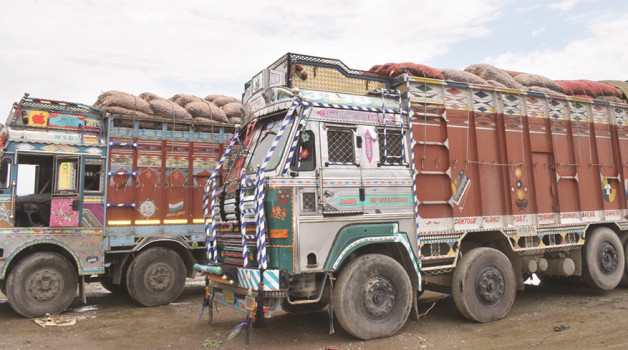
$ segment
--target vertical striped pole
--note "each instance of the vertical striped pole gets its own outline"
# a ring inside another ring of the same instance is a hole
[[[413,130],[412,115],[411,105],[410,86],[410,82],[409,76],[406,75],[406,89],[407,93],[408,113],[408,121],[411,141],[410,146],[410,160],[412,180],[412,184],[414,196],[414,203],[415,223],[416,227],[417,249],[419,260],[419,269],[422,264],[422,260],[420,258],[421,254],[420,243],[419,223],[418,204],[417,194],[416,173],[414,150],[416,145],[415,142]],[[421,286],[421,276],[419,273],[418,277],[419,281],[419,286]]]
[[[246,177],[245,167],[243,166],[241,170],[240,179],[240,202],[239,206],[240,210],[240,224],[241,228],[242,248],[243,267],[246,268],[248,267],[248,253],[246,235],[246,227],[245,218],[244,214],[245,214],[243,207],[244,207],[245,185],[245,181]]]
[[[382,106],[383,124],[384,122],[383,131],[383,136],[384,156],[384,160],[383,162],[384,164],[388,162],[387,157],[387,130],[385,100],[385,94],[386,90],[382,88]]]
[[[291,145],[287,160],[286,161],[285,166],[282,172],[282,175],[285,175],[290,167],[290,164],[294,155],[298,141],[299,141],[300,134],[305,124],[305,119],[312,105],[306,103],[306,106],[300,118],[298,127],[297,129]],[[304,104],[299,101],[298,104]],[[296,157],[299,159],[299,156]]]
[[[217,262],[216,228],[214,211],[215,203],[216,182],[215,179],[225,160],[238,138],[238,132],[236,131],[223,155],[205,185],[204,202],[204,211],[205,231],[208,238],[208,254],[210,261]],[[210,202],[210,189],[211,191],[211,205]],[[207,212],[211,209],[211,213]],[[211,223],[209,220],[211,217]]]
[[[300,104],[295,100],[286,115],[274,140],[270,147],[262,164],[258,170],[258,181],[256,191],[256,196],[257,210],[256,217],[257,221],[256,230],[258,253],[258,267],[262,269],[267,269],[266,244],[265,219],[263,198],[264,200],[264,184],[265,180],[264,173],[267,166],[288,124],[291,121],[295,108]]]

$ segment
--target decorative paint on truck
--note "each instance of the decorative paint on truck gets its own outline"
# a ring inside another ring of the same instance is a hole
[[[287,54],[246,84],[244,96],[245,124],[237,137],[242,145],[228,183],[211,197],[213,231],[208,229],[210,254],[206,302],[220,301],[247,313],[247,320],[268,316],[279,307],[293,313],[327,310],[350,334],[366,340],[396,333],[410,316],[418,318],[417,297],[425,287],[450,292],[462,315],[476,322],[487,322],[505,317],[525,279],[535,273],[541,278],[579,276],[593,289],[608,290],[627,283],[625,246],[628,241],[628,202],[624,173],[628,158],[624,145],[628,140],[628,105],[560,95],[400,75],[396,78],[350,69],[335,59]],[[270,270],[280,280],[269,289],[262,276]]]
[[[1,128],[2,156],[0,167],[0,286],[15,311],[27,317],[63,312],[75,298],[77,284],[84,299],[84,282],[99,281],[112,292],[128,292],[133,299],[143,305],[161,305],[174,301],[182,290],[186,276],[193,276],[193,263],[205,260],[206,238],[203,227],[204,217],[202,208],[203,188],[224,149],[226,127],[229,134],[232,128],[225,125],[112,115],[91,107],[74,103],[24,97],[12,110],[6,125]]]

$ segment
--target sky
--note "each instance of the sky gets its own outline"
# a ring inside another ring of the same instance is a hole
[[[166,98],[178,93],[202,96],[220,94],[241,97],[245,83],[257,73],[288,52],[339,59],[352,69],[368,70],[372,65],[390,62],[415,62],[439,68],[463,68],[474,63],[489,63],[504,69],[540,74],[555,79],[628,80],[628,0],[526,0],[441,0],[437,1],[417,0],[374,1],[370,0],[317,1],[209,0],[0,0],[0,108],[9,113],[12,105],[26,92],[35,97],[92,104],[103,91],[118,90],[136,94],[150,91]]]

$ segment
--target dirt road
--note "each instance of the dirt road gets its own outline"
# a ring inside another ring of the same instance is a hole
[[[229,341],[227,336],[236,324],[243,320],[243,314],[220,306],[213,327],[207,326],[207,312],[202,321],[198,320],[203,290],[202,279],[190,280],[183,294],[177,303],[166,306],[147,308],[136,306],[127,297],[113,295],[93,283],[89,285],[88,305],[81,305],[77,298],[71,309],[62,315],[78,318],[74,326],[42,328],[29,319],[23,318],[12,311],[5,298],[0,294],[0,349],[146,349],[326,349],[500,349],[594,349],[601,348],[628,349],[628,289],[618,289],[603,295],[595,294],[583,287],[569,287],[553,284],[527,287],[526,291],[518,293],[513,307],[506,319],[488,324],[479,324],[468,321],[459,314],[451,297],[440,299],[419,322],[410,321],[393,337],[364,342],[351,337],[336,324],[336,333],[330,336],[327,311],[304,316],[289,315],[282,312],[267,320],[265,329],[254,330],[254,343],[246,347],[242,333]],[[426,312],[434,303],[428,298],[421,298],[420,312]]]

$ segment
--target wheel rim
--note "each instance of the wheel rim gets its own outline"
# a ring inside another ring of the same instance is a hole
[[[619,262],[618,254],[614,246],[608,241],[605,241],[600,244],[598,251],[598,261],[600,268],[603,273],[608,274],[613,273],[617,269]]]
[[[488,266],[481,270],[476,281],[476,292],[479,299],[483,304],[488,306],[497,304],[503,297],[506,289],[504,276],[500,270],[493,266]]]
[[[61,293],[63,291],[64,283],[63,279],[59,272],[54,270],[40,270],[33,274],[28,281],[27,286],[27,293],[30,299],[39,303],[47,303],[52,301],[58,297]]]
[[[362,303],[367,316],[372,319],[383,319],[389,316],[394,308],[396,300],[396,290],[394,284],[387,277],[380,275],[368,277],[363,284]]]
[[[159,263],[153,265],[147,270],[146,275],[145,283],[148,290],[159,293],[167,291],[172,285],[173,277],[173,273],[168,264]]]

